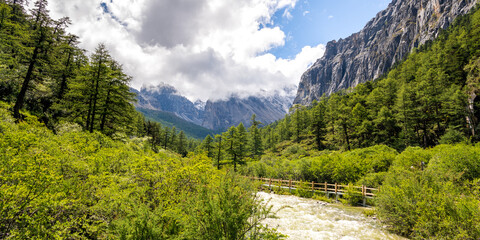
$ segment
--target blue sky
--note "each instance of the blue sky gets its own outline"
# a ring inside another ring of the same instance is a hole
[[[391,0],[67,0],[49,0],[49,9],[53,17],[57,19],[67,15],[72,21],[69,31],[80,37],[81,47],[91,52],[101,43],[105,44],[113,57],[123,65],[125,71],[133,78],[131,86],[137,88],[167,84],[176,88],[180,94],[193,101],[226,99],[233,94],[243,96],[281,94],[294,95],[303,73],[319,58],[323,56],[327,41],[346,37],[360,30],[380,11],[386,8]],[[285,92],[285,88],[294,90]]]
[[[365,25],[369,21],[380,11],[386,9],[391,0],[299,0],[294,9],[290,11],[291,18],[284,16],[284,10],[277,11],[273,16],[274,26],[279,26],[284,31],[287,36],[286,41],[284,46],[275,48],[268,52],[278,57],[285,58],[292,58],[301,51],[302,47],[307,46],[315,46],[319,44],[325,44],[329,41],[347,37],[356,32],[360,31]]]

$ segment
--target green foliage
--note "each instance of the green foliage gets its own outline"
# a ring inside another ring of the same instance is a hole
[[[343,197],[346,201],[349,204],[353,206],[356,205],[362,201],[363,197],[354,187],[352,184],[349,184],[346,189],[346,191]]]
[[[309,145],[311,149],[349,150],[377,145],[386,145],[401,151],[411,146],[432,147],[440,143],[460,142],[467,138],[478,142],[479,121],[480,117],[478,101],[480,76],[478,68],[480,64],[478,48],[472,46],[480,46],[480,35],[476,34],[480,31],[480,12],[476,7],[471,13],[461,17],[447,30],[442,33],[436,40],[415,50],[403,61],[382,78],[364,83],[350,89],[337,92],[317,100],[307,107],[295,105],[286,117],[262,129],[263,143],[274,153],[288,141],[292,141],[296,144]]]
[[[311,183],[307,182],[302,182],[296,186],[295,194],[300,197],[307,198],[311,198],[314,194],[311,187]]]
[[[307,153],[303,147],[297,144],[292,144],[294,145],[289,146],[281,152],[281,155],[288,158],[292,159],[296,159],[304,156],[308,154]]]
[[[465,142],[466,140],[465,136],[459,131],[450,128],[448,129],[447,129],[444,135],[439,139],[439,143],[442,144],[454,144],[456,143]]]
[[[221,181],[202,185],[198,192],[188,198],[187,206],[189,206],[188,227],[185,234],[194,238],[207,239],[260,239],[255,236],[263,230],[260,221],[266,218],[271,212],[271,206],[267,207],[262,201],[252,196],[254,190],[249,180],[238,177],[231,173],[228,173],[219,180]]]
[[[75,79],[71,82],[69,90],[65,95],[65,99],[57,104],[57,108],[65,110],[63,119],[68,121],[75,122],[84,127],[84,129],[92,132],[96,130],[111,136],[118,131],[127,132],[127,128],[135,124],[132,120],[134,119],[135,113],[132,103],[134,99],[134,94],[130,93],[128,85],[131,78],[123,73],[122,67],[112,59],[104,45],[100,44],[90,58],[88,63],[81,69],[79,77]]]
[[[397,157],[390,171],[386,174],[386,179],[377,197],[378,213],[381,220],[393,231],[406,237],[418,239],[430,238],[441,239],[478,239],[480,235],[480,216],[478,188],[473,182],[478,182],[480,160],[479,155],[479,146],[461,145],[442,145],[428,150],[409,148]],[[425,162],[423,170],[419,163]]]
[[[129,85],[131,78],[124,73],[122,66],[111,57],[105,45],[99,44],[94,53],[89,56],[85,56],[85,50],[78,47],[78,36],[67,33],[67,27],[71,22],[67,17],[55,20],[49,16],[46,0],[35,1],[33,9],[29,13],[25,10],[26,0],[0,2],[0,90],[1,99],[14,104],[11,108],[17,121],[24,120],[25,116],[21,111],[25,109],[36,116],[49,128],[53,130],[66,123],[76,125],[89,132],[99,131],[115,139],[126,141],[131,137],[143,137],[147,135],[152,138],[150,142],[153,150],[158,151],[159,145],[184,155],[193,150],[198,143],[177,132],[170,129],[169,135],[165,134],[159,126],[153,127],[148,125],[143,116],[134,110],[134,94],[130,92]]]
[[[51,132],[33,116],[23,112],[25,121],[16,124],[7,109],[12,105],[0,103],[0,239],[61,239],[65,238],[84,239],[210,239],[213,233],[217,239],[257,239],[261,236],[279,236],[259,223],[270,210],[254,196],[254,188],[242,178],[215,170],[206,156],[192,154],[185,158],[164,149],[156,153],[149,148],[146,139],[125,139],[119,142],[99,132],[92,133],[80,131],[78,125],[66,123],[57,126],[57,135]],[[216,233],[208,231],[202,236],[197,233],[207,222],[217,227],[218,220],[225,224],[226,230],[218,228]],[[180,132],[178,139],[182,139]]]
[[[380,185],[383,180],[381,173],[385,173],[390,167],[393,161],[398,154],[395,150],[384,145],[375,146],[363,149],[358,149],[348,152],[324,152],[316,156],[303,157],[296,155],[301,147],[294,145],[285,149],[284,156],[280,157],[273,155],[264,155],[260,161],[250,162],[239,170],[242,174],[260,177],[300,180],[309,182],[352,183],[362,180],[364,183],[369,175],[371,179],[376,173],[380,176],[371,181],[373,185],[368,185],[372,187]],[[295,158],[285,158],[285,156],[290,156],[293,151]]]
[[[213,135],[215,132],[184,120],[171,113],[158,111],[147,109],[141,108],[137,108],[137,111],[143,113],[146,118],[156,122],[158,122],[165,126],[170,127],[170,128],[174,126],[178,129],[184,131],[187,136],[192,137],[197,139],[201,139],[211,134]]]

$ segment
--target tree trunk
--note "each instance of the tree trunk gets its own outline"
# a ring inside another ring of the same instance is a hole
[[[218,152],[217,159],[217,169],[220,170],[220,166],[221,152],[221,144],[222,140],[220,137],[219,142]]]
[[[104,128],[106,120],[107,111],[110,104],[110,95],[111,91],[110,89],[107,93],[107,94],[104,110],[102,114],[100,130],[103,134],[104,131]]]
[[[92,133],[93,131],[95,119],[96,109],[98,94],[99,86],[101,71],[102,59],[100,59],[98,66],[98,70],[97,72],[95,89],[93,97],[93,104],[91,114],[90,123],[90,127],[89,131]]]
[[[234,172],[237,172],[236,164],[237,162],[237,156],[235,152],[233,161],[234,165]]]
[[[35,65],[36,64],[39,51],[40,50],[38,46],[36,46],[33,53],[32,57],[30,61],[28,70],[23,82],[21,90],[17,97],[17,99],[13,109],[14,113],[14,117],[17,121],[21,119],[20,110],[23,107],[24,101],[28,87],[32,77]]]
[[[345,123],[342,124],[343,126],[345,138],[347,145],[348,151],[352,150],[351,149],[350,146],[350,142],[348,133],[347,124]]]
[[[66,72],[70,66],[71,57],[72,53],[73,52],[69,51],[67,61],[65,66],[65,70],[62,75],[61,84],[60,82],[60,87],[57,98],[60,100],[63,99],[63,96],[66,90],[67,86],[67,74]]]

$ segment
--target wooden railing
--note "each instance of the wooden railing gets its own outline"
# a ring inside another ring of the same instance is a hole
[[[352,194],[357,194],[363,196],[363,205],[366,205],[366,198],[374,198],[380,189],[375,188],[371,188],[364,186],[343,185],[336,183],[332,184],[327,182],[321,183],[287,180],[267,178],[249,177],[249,179],[262,182],[262,186],[268,186],[268,189],[273,190],[276,188],[287,188],[290,190],[299,188],[306,190],[310,190],[313,192],[321,192],[327,194],[327,196],[334,194],[337,200],[339,195],[343,195],[347,193]]]

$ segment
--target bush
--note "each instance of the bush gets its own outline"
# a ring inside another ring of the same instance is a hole
[[[448,129],[447,129],[444,135],[440,137],[439,142],[441,144],[454,144],[462,142],[464,142],[467,140],[464,135],[460,131],[450,128]]]
[[[361,201],[362,203],[363,198],[362,194],[356,189],[354,187],[352,184],[349,184],[346,189],[346,191],[343,197],[346,201],[348,204],[353,206],[358,205]]]
[[[300,182],[297,187],[295,192],[297,196],[305,198],[310,198],[313,196],[313,192],[311,188],[311,183],[307,182]]]
[[[458,145],[454,146],[446,145],[441,145],[432,149],[426,150],[415,148],[408,149],[396,158],[394,167],[388,172],[383,186],[376,199],[379,218],[393,231],[405,237],[423,239],[480,239],[480,199],[475,177],[478,173],[480,161],[478,156],[480,150],[478,146]],[[417,164],[422,161],[429,163],[422,171]]]
[[[27,116],[26,121],[16,125],[7,110],[2,108],[0,104],[0,239],[180,239],[244,239],[248,237],[255,239],[262,235],[274,238],[274,232],[266,229],[258,223],[270,210],[256,198],[250,185],[241,178],[215,170],[211,164],[211,160],[203,155],[190,155],[185,158],[167,151],[156,153],[145,147],[145,140],[140,139],[116,141],[100,133],[79,132],[77,126],[67,123],[57,126],[58,135],[53,134],[33,117]],[[197,235],[203,225],[208,223],[213,228],[219,220],[227,230],[209,231],[204,235]]]
[[[261,225],[261,221],[266,218],[271,212],[271,206],[269,207],[263,202],[255,197],[255,190],[250,181],[229,172],[224,176],[222,176],[219,182],[210,182],[206,181],[197,192],[192,194],[186,204],[188,216],[188,222],[186,232],[182,235],[187,239],[246,239],[247,237],[254,238],[266,229]],[[269,236],[274,235],[272,231],[267,231]]]

